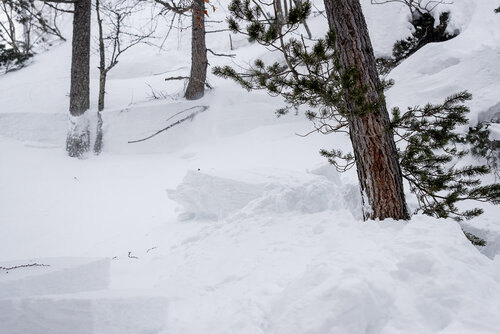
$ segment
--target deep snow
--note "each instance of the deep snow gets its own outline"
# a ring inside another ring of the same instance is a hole
[[[163,52],[146,45],[131,50],[110,73],[104,120],[104,153],[81,160],[66,157],[65,148],[71,43],[64,43],[36,56],[30,67],[0,77],[0,267],[9,267],[37,262],[48,266],[0,270],[0,334],[135,333],[385,333],[498,333],[500,326],[500,243],[499,208],[484,204],[485,215],[461,225],[451,220],[414,216],[410,222],[362,222],[355,171],[339,175],[317,152],[322,148],[350,149],[348,139],[344,135],[299,137],[311,130],[311,124],[301,115],[276,118],[274,112],[283,102],[262,92],[249,93],[229,82],[210,76],[209,80],[215,88],[199,101],[184,101],[182,82],[164,81],[165,76],[187,75],[189,70],[189,30],[175,32]],[[387,93],[389,105],[403,107],[440,101],[449,94],[466,89],[473,93],[471,122],[495,114],[500,88],[500,14],[493,14],[496,2],[459,0],[438,10],[452,10],[452,29],[460,29],[461,35],[449,41],[427,45],[389,74],[397,83]],[[388,55],[395,40],[409,35],[406,9],[396,4],[374,6],[362,1],[377,55]],[[247,42],[242,36],[233,36],[234,51],[230,51],[227,33],[208,34],[208,46],[217,52],[238,54],[234,61],[239,65],[258,57],[274,58],[267,50]],[[141,143],[127,143],[147,136],[168,125],[167,118],[199,104],[210,107],[195,118]],[[489,246],[477,249],[464,236],[461,227],[487,239]],[[326,22],[320,14],[308,22],[316,37],[325,34]],[[97,90],[96,54],[92,55],[92,94]],[[224,19],[227,2],[220,2],[211,18]],[[166,94],[164,99],[152,100],[150,86]],[[210,56],[211,67],[229,60]],[[167,29],[159,25],[157,35],[161,36]],[[91,95],[91,105],[96,106],[96,94]],[[95,122],[94,108],[88,117]],[[410,208],[416,203],[408,196]]]

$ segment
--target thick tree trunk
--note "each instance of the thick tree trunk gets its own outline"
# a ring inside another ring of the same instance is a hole
[[[90,48],[90,29],[91,7],[91,0],[77,0],[74,7],[73,30],[72,53],[71,76],[70,99],[70,126],[68,134],[66,146],[69,156],[76,157],[81,157],[89,148],[89,125],[85,113],[89,108],[89,70]]]
[[[368,102],[378,103],[376,109],[364,116],[355,115],[360,106],[349,91],[345,92],[347,106],[352,115],[348,117],[350,136],[352,142],[363,201],[364,219],[408,219],[409,215],[404,195],[401,171],[396,147],[392,133],[386,130],[390,121],[375,64],[375,59],[368,31],[359,0],[324,0],[326,12],[330,28],[337,32],[336,47],[339,52],[341,65],[346,69],[355,67],[358,73],[356,87],[366,89],[366,98]]]
[[[203,97],[206,79],[207,65],[208,65],[206,44],[205,40],[204,9],[204,0],[194,0],[192,7],[192,51],[191,70],[189,82],[185,94],[186,99],[191,100],[195,100]]]

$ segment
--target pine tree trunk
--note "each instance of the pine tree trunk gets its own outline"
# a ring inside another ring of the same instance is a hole
[[[77,0],[74,6],[73,29],[72,54],[71,75],[70,100],[70,126],[68,134],[66,146],[69,156],[74,157],[81,157],[89,148],[89,126],[88,121],[85,116],[85,111],[89,110],[89,70],[90,48],[90,29],[91,7],[91,0]]]
[[[207,56],[207,52],[205,39],[204,8],[204,0],[194,0],[192,7],[192,51],[191,70],[189,82],[185,94],[186,99],[191,100],[195,100],[203,97],[206,79],[207,67],[208,63]]]
[[[376,68],[373,50],[359,0],[324,0],[329,27],[335,31],[337,36],[336,47],[339,52],[341,65],[345,68],[356,68],[358,73],[356,84],[358,88],[367,88],[366,97],[369,102],[381,101],[375,110],[364,116],[351,115],[348,119],[350,133],[356,164],[363,202],[363,214],[365,219],[410,219],[404,195],[401,171],[393,135],[386,130],[390,122],[389,114],[381,90],[381,85]],[[356,111],[359,107],[347,90],[345,94],[348,110]]]

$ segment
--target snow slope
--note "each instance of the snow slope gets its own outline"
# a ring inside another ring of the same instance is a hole
[[[35,57],[33,65],[0,78],[0,268],[36,263],[48,266],[0,270],[0,334],[69,333],[319,333],[385,333],[497,333],[500,326],[500,245],[499,208],[484,204],[486,214],[462,226],[453,221],[415,215],[410,222],[362,222],[355,171],[339,175],[317,152],[322,148],[351,148],[344,135],[299,137],[311,130],[311,124],[301,115],[276,118],[274,112],[282,102],[261,92],[247,92],[229,82],[210,76],[213,89],[200,101],[184,101],[182,81],[163,81],[166,76],[186,75],[189,70],[189,30],[174,32],[164,51],[146,45],[131,50],[110,73],[105,117],[104,153],[79,161],[65,155],[70,44],[65,42]],[[485,0],[474,1],[458,0],[444,8],[452,10],[452,28],[462,31],[454,40],[425,46],[389,74],[397,83],[387,93],[389,105],[405,106],[439,101],[455,91],[468,89],[475,95],[471,105],[473,122],[499,103],[500,14],[492,13],[498,4]],[[389,54],[394,41],[409,34],[405,8],[395,4],[374,6],[362,1],[377,55]],[[261,56],[272,58],[268,51],[250,43],[240,36],[232,36],[236,50],[230,51],[227,32],[209,35],[208,46],[217,52],[238,54],[234,60],[210,57],[211,66],[233,61],[239,65]],[[189,121],[140,143],[129,144],[167,126],[175,114],[197,106],[210,107]],[[463,236],[461,226],[488,240],[488,246],[478,250]],[[325,33],[325,19],[315,12],[309,26],[318,37]],[[91,105],[96,106],[97,70],[93,54]],[[224,19],[227,2],[220,2],[211,18]],[[165,96],[162,100],[151,99],[151,87]],[[160,26],[156,35],[161,36],[167,29]]]

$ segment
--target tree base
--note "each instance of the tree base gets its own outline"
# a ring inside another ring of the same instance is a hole
[[[70,157],[82,158],[85,153],[89,151],[90,143],[90,139],[89,122],[85,114],[81,116],[70,116],[69,123],[69,127],[67,139],[66,144],[66,149]]]

